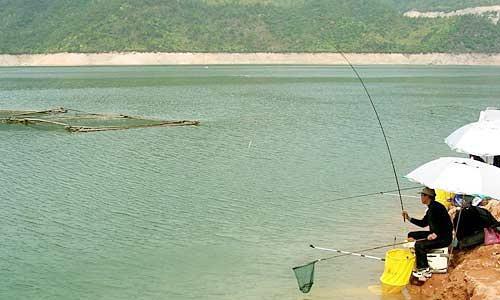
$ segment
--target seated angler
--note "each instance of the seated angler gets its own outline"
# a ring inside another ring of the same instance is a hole
[[[432,274],[428,264],[427,253],[431,250],[446,247],[450,245],[452,241],[452,234],[453,228],[451,220],[446,208],[441,204],[435,200],[435,190],[426,187],[420,192],[422,204],[429,206],[423,219],[419,219],[411,218],[406,211],[403,211],[403,217],[419,227],[424,227],[429,226],[429,231],[416,231],[408,233],[408,238],[411,240],[419,240],[415,242],[415,249],[417,270],[412,275],[422,281],[424,281],[432,276]]]
[[[500,222],[487,210],[479,206],[490,197],[480,197],[478,196],[470,200],[463,201],[462,209],[456,214],[453,220],[454,227],[456,231],[456,237],[458,241],[458,249],[470,248],[478,245],[482,245],[485,241],[485,228],[490,228],[496,231],[498,226],[500,226]]]

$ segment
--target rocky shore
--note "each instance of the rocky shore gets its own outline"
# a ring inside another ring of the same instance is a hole
[[[344,65],[347,61],[338,53],[151,53],[129,52],[117,52],[115,53],[65,53],[43,54],[0,55],[0,66],[108,66],[131,65],[183,65],[260,64],[270,65],[278,64],[327,65]],[[431,65],[495,65],[500,66],[500,53],[492,54],[473,53],[463,54],[436,53],[420,54],[386,53],[346,53],[345,55],[351,63],[359,65],[384,64]]]
[[[466,299],[478,300],[489,299],[500,299],[500,244],[485,246],[479,246],[471,250],[455,252],[449,269],[447,274],[436,274],[422,286],[407,285],[408,290],[412,298],[421,299],[451,300]],[[500,219],[500,201],[491,201],[485,206],[493,215],[497,220]]]

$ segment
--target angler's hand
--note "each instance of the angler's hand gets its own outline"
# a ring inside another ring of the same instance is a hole
[[[427,240],[435,240],[437,237],[438,236],[434,233],[432,233],[428,235]]]
[[[410,216],[408,215],[407,211],[403,211],[402,214],[402,215],[404,219],[409,221],[410,220]]]

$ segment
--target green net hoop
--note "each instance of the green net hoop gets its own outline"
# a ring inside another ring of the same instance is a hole
[[[314,275],[315,263],[318,261],[314,261],[305,265],[294,267],[293,270],[298,283],[299,289],[304,293],[308,293],[312,287],[314,279]]]

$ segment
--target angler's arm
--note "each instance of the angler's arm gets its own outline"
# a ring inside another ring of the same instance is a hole
[[[409,221],[413,224],[418,226],[421,227],[425,227],[429,225],[428,222],[428,215],[426,214],[423,219],[416,219],[412,217]]]

